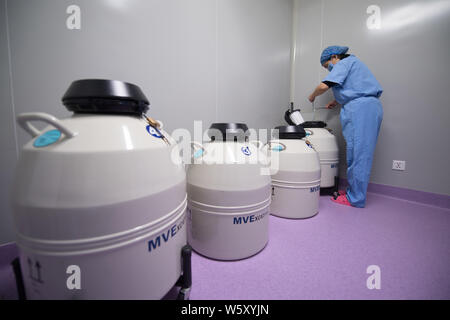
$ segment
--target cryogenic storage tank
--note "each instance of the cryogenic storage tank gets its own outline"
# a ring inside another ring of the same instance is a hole
[[[32,140],[23,147],[18,162],[12,199],[22,271],[27,299],[160,299],[176,284],[182,272],[181,252],[187,241],[185,222],[187,202],[185,186],[185,172],[181,160],[172,159],[172,155],[178,154],[176,143],[161,128],[159,123],[145,117],[149,102],[137,86],[119,81],[101,80],[80,80],[72,83],[61,101],[74,114],[70,117],[61,120],[44,113],[28,113],[17,116],[18,124],[32,136]],[[47,126],[42,131],[35,128],[33,122],[44,122]]]
[[[321,188],[338,188],[338,179],[339,171],[338,173],[339,161],[339,151],[336,137],[332,134],[330,129],[326,128],[326,123],[321,121],[306,121],[300,125],[306,130],[307,138],[312,144],[319,155],[321,167]]]
[[[318,213],[319,204],[321,168],[318,154],[314,149],[309,141],[305,140],[306,133],[301,126],[280,126],[275,128],[279,130],[279,139],[272,139],[268,145],[268,151],[272,157],[272,161],[278,163],[278,170],[272,176],[272,202],[270,208],[270,214],[286,218],[310,218]]]
[[[262,250],[268,241],[268,226],[270,197],[270,178],[269,163],[266,156],[252,144],[247,142],[248,127],[244,124],[226,123],[221,124],[215,123],[210,128],[208,134],[212,140],[199,147],[194,154],[193,163],[189,165],[187,176],[188,206],[188,240],[193,249],[199,253],[211,258],[223,260],[234,260],[246,258],[255,254]]]

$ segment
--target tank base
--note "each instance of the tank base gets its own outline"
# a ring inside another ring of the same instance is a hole
[[[194,251],[199,255],[207,259],[223,262],[230,261],[228,262],[247,260],[245,259],[251,258],[257,255],[261,252],[267,247],[268,241],[267,241],[262,248],[255,252],[250,255],[241,258],[231,259],[226,259],[218,258],[206,255],[194,249],[192,250]]]
[[[182,249],[183,274],[180,277],[175,286],[179,286],[180,290],[177,297],[177,300],[189,300],[190,293],[192,284],[192,272],[191,265],[192,247],[189,245],[185,245]]]
[[[333,179],[335,179],[334,186],[325,188],[320,188],[320,195],[327,195],[332,196],[334,192],[338,192],[339,184],[339,177],[337,176]]]
[[[306,220],[314,217],[320,212],[318,211],[313,214],[308,216],[302,217],[291,217],[275,214],[277,213],[271,213],[271,215],[276,217],[279,218],[283,219],[298,220]]]
[[[21,300],[26,300],[26,296],[24,283],[21,269],[20,264],[20,260],[17,256],[11,263],[15,277],[17,290],[18,294],[18,299]]]
[[[185,245],[182,249],[181,253],[183,266],[183,272],[173,288],[166,295],[163,299],[174,299],[174,295],[171,291],[179,289],[178,294],[175,294],[176,300],[189,300],[190,293],[192,284],[192,270],[191,265],[192,247],[189,245]],[[23,277],[21,270],[19,258],[15,258],[11,263],[14,272],[19,300],[27,300]]]

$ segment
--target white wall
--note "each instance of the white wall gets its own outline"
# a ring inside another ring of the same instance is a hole
[[[384,111],[384,117],[374,159],[371,182],[446,195],[450,195],[450,171],[448,167],[450,156],[448,138],[450,134],[450,109],[448,105],[448,76],[450,69],[448,61],[450,49],[450,1],[432,0],[422,1],[400,0],[369,0],[296,0],[297,28],[297,52],[295,69],[296,73],[295,102],[307,112],[311,112],[311,106],[306,97],[328,72],[320,66],[319,59],[322,49],[330,45],[346,45],[350,47],[350,51],[366,63],[384,88],[384,92],[381,99]],[[338,134],[341,150],[341,160],[346,153],[339,120],[339,110],[328,111],[322,110],[316,114],[319,119],[325,119]],[[369,16],[366,12],[368,5],[377,4],[381,9],[381,30],[369,30],[366,26],[366,21]],[[406,171],[400,172],[391,170],[393,160],[406,160]],[[315,104],[324,106],[332,97],[331,91],[318,99]],[[345,162],[341,162],[341,176],[345,176]],[[305,117],[311,118],[311,113]]]
[[[0,153],[0,243],[13,239],[12,220],[9,203],[9,190],[13,177],[13,170],[17,159],[15,129],[14,113],[11,96],[10,70],[9,57],[8,53],[9,49],[7,35],[7,24],[6,5],[5,0],[0,0],[0,106],[1,110],[0,117],[0,146],[2,151]]]
[[[0,27],[0,55],[2,66],[0,77],[2,94],[1,140],[2,154],[0,172],[2,178],[0,188],[0,243],[12,240],[11,214],[7,200],[11,176],[16,158],[16,133],[19,147],[30,139],[22,129],[15,130],[9,80],[13,85],[15,113],[35,111],[47,112],[61,118],[71,115],[59,101],[72,80],[83,78],[111,78],[138,84],[150,100],[150,116],[163,120],[165,127],[169,132],[177,128],[193,129],[193,120],[203,120],[205,129],[213,122],[242,121],[253,127],[262,128],[273,127],[281,121],[280,107],[289,104],[289,51],[290,47],[292,0],[47,0],[7,0],[11,54],[11,66],[8,62],[7,28]],[[74,3],[81,8],[81,30],[67,30],[66,25],[66,8]],[[0,23],[6,27],[5,0],[1,0]],[[10,66],[12,71],[12,80],[9,76]]]
[[[218,35],[218,111],[216,119],[225,122],[245,122],[253,128],[272,128],[282,122],[282,111],[289,103],[290,60],[292,1],[254,0],[219,0]]]

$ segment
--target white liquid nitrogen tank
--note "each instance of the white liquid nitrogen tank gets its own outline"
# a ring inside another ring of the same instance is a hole
[[[216,123],[211,125],[208,133],[211,140],[199,148],[194,154],[194,163],[189,165],[187,176],[188,203],[189,207],[188,220],[188,241],[195,251],[210,258],[222,260],[235,260],[250,257],[263,249],[268,241],[268,226],[271,182],[268,159],[257,147],[247,142],[248,129],[245,124],[229,123]]]
[[[304,129],[300,126],[281,126],[274,128],[278,130],[279,137],[270,141],[267,151],[271,156],[273,163],[278,163],[278,170],[272,176],[272,201],[270,209],[271,214],[281,217],[298,219],[299,218],[308,218],[317,214],[319,209],[320,187],[321,170],[318,153],[315,151],[310,142],[305,139],[306,134]]]
[[[20,251],[20,262],[27,299],[160,299],[174,286],[182,273],[181,252],[187,242],[185,222],[187,201],[185,186],[185,172],[181,161],[172,161],[172,154],[178,155],[177,144],[160,128],[161,124],[144,116],[150,104],[138,86],[120,81],[88,79],[73,82],[62,99],[65,106],[74,114],[62,120],[45,113],[26,113],[18,116],[18,124],[32,136],[32,140],[22,147],[17,167],[12,199],[17,240]],[[48,125],[41,132],[31,122],[43,122]]]
[[[333,191],[337,191],[338,186],[339,164],[339,151],[336,136],[332,134],[330,129],[326,128],[326,123],[321,121],[306,121],[300,125],[306,130],[307,138],[312,144],[317,151],[319,155],[321,167],[321,183],[322,193],[327,193],[331,194]]]

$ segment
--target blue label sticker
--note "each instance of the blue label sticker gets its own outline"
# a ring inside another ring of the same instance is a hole
[[[151,135],[157,138],[162,138],[162,134],[159,131],[159,130],[150,125],[148,125],[147,124],[146,129],[150,135]]]
[[[241,150],[244,154],[244,155],[248,156],[251,155],[251,152],[248,146],[244,146],[246,147],[242,147]]]
[[[45,132],[41,135],[34,141],[33,146],[38,148],[41,147],[45,147],[50,145],[56,142],[60,139],[61,135],[60,131],[56,129]]]

